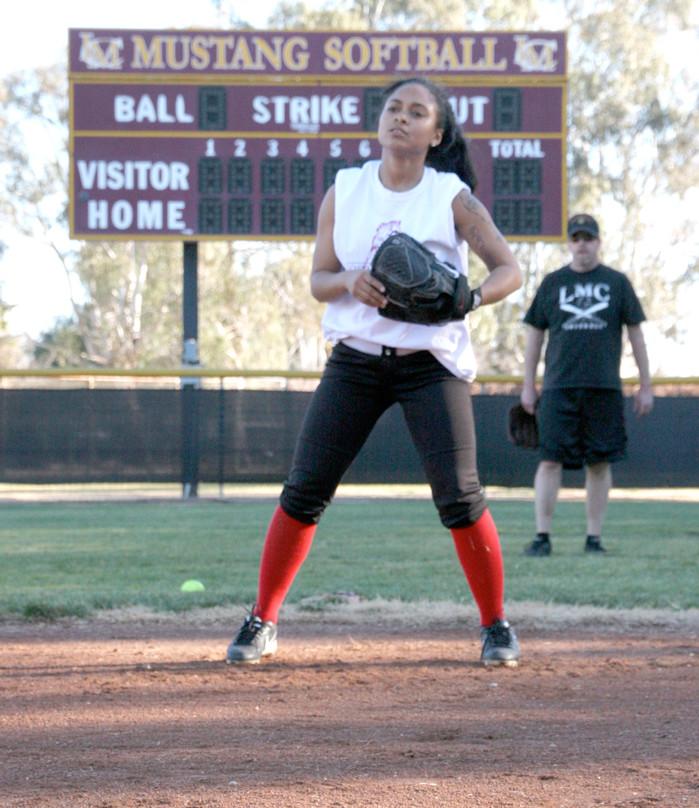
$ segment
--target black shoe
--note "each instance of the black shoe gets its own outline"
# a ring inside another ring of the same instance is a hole
[[[588,535],[586,539],[585,548],[584,548],[586,553],[603,553],[607,552],[606,548],[602,545],[599,536]]]
[[[270,621],[262,621],[259,617],[249,614],[246,618],[236,637],[230,644],[227,650],[226,663],[231,664],[258,663],[262,657],[274,654],[277,649],[277,625]]]
[[[525,555],[535,557],[550,556],[552,549],[550,539],[547,537],[543,537],[537,536],[524,550]]]
[[[520,648],[514,631],[506,620],[498,620],[489,626],[481,628],[482,651],[481,660],[485,666],[497,666],[516,667],[518,664]]]

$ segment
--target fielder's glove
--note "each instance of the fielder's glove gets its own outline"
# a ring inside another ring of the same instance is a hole
[[[516,404],[510,408],[508,415],[508,436],[510,441],[516,446],[523,448],[536,449],[539,444],[538,428],[535,415],[527,412],[521,404]]]
[[[384,285],[388,304],[385,308],[379,310],[379,314],[390,319],[428,325],[435,325],[461,320],[480,300],[480,295],[470,290],[467,278],[449,263],[439,261],[433,253],[407,234],[395,231],[380,245],[372,261],[371,274]]]

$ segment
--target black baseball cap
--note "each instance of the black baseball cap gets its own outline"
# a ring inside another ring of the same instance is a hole
[[[567,228],[568,237],[571,237],[577,233],[585,233],[589,235],[593,238],[599,238],[599,228],[595,219],[591,216],[587,214],[578,214],[570,218]]]

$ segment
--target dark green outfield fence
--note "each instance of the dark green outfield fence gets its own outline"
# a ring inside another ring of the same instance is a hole
[[[0,483],[186,482],[195,492],[198,482],[282,482],[289,466],[295,438],[311,393],[287,390],[229,390],[194,386],[186,375],[182,389],[106,388],[45,389],[7,386],[0,389]],[[629,448],[628,459],[615,467],[615,485],[622,487],[699,487],[699,397],[687,394],[658,396],[652,414],[640,420],[633,415],[631,398],[626,401]],[[531,486],[537,461],[537,453],[510,446],[506,434],[507,409],[518,399],[515,394],[480,394],[476,391],[473,398],[479,446],[480,474],[484,485]],[[344,480],[356,483],[402,483],[425,482],[399,408],[394,407],[384,415]],[[564,485],[582,485],[582,472],[566,472]],[[0,377],[16,376],[20,373],[0,372]],[[310,374],[283,374],[290,378]]]

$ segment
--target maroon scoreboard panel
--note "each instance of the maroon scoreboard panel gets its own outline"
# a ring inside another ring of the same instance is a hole
[[[381,157],[376,132],[384,88],[398,78],[421,74],[445,87],[458,122],[467,137],[479,182],[477,192],[502,232],[514,241],[562,241],[566,218],[566,45],[564,32],[423,33],[244,31],[150,31],[71,29],[69,33],[70,77],[70,235],[82,239],[210,240],[215,239],[308,239],[314,236],[319,205],[339,169]]]

